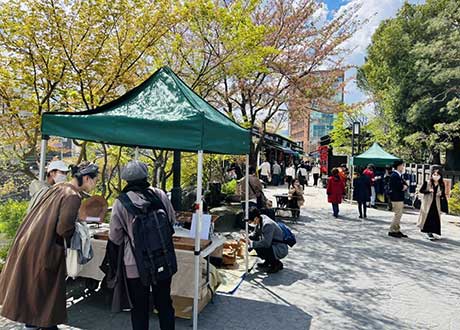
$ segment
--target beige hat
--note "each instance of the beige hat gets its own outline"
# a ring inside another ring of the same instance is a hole
[[[47,173],[50,173],[51,171],[58,170],[62,172],[69,172],[69,167],[66,163],[61,160],[56,160],[58,161],[51,161],[47,167]]]

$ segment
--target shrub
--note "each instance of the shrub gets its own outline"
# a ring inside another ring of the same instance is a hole
[[[222,193],[229,195],[235,195],[237,188],[237,180],[234,179],[230,181],[225,183],[222,187]]]
[[[28,201],[19,201],[9,200],[0,205],[0,233],[4,234],[4,238],[10,239],[14,238],[17,230],[23,219],[26,213],[28,205]]]
[[[454,215],[460,215],[460,183],[456,183],[451,191],[451,194],[449,200],[449,212]]]

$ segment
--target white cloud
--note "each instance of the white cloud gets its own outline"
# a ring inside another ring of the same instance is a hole
[[[327,22],[329,11],[327,4],[323,3],[322,2],[319,6],[319,7],[314,13],[312,19],[314,23],[318,26],[322,26]]]
[[[368,20],[368,22],[362,26],[360,30],[355,33],[344,45],[347,49],[354,49],[346,61],[350,64],[359,66],[363,64],[367,48],[371,41],[371,37],[381,22],[384,20],[395,16],[403,4],[405,0],[352,0],[341,6],[335,16],[357,4],[361,6],[356,15],[362,21]],[[354,82],[350,82],[346,87],[345,102],[350,103],[365,100],[365,95],[359,90]],[[346,74],[346,78],[352,77],[356,74],[356,70],[350,70]],[[411,0],[410,3],[423,3],[425,0]]]

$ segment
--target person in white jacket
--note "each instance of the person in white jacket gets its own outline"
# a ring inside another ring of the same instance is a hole
[[[286,170],[286,180],[289,188],[291,185],[296,176],[296,172],[294,164],[291,164]]]

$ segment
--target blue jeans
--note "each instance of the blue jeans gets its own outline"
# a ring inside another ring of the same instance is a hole
[[[274,186],[278,186],[280,181],[280,177],[279,174],[273,174],[272,182]]]
[[[339,204],[332,203],[332,205],[334,217],[337,217],[339,213]]]

